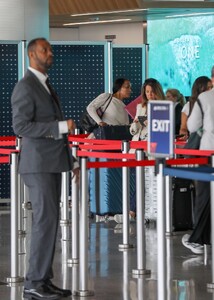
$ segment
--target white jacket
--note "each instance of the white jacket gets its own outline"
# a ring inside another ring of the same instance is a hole
[[[197,102],[195,102],[192,112],[187,121],[187,125],[189,132],[193,132],[197,131],[203,124],[203,132],[201,140],[200,149],[203,150],[214,150],[214,89],[212,89],[212,90],[204,92],[198,96],[200,101],[204,115],[204,117],[202,120],[202,116],[200,108]]]
[[[141,103],[139,103],[136,108],[136,114],[133,122],[130,127],[130,132],[133,136],[132,140],[134,141],[143,140],[147,140],[148,129],[147,126],[143,127],[138,120],[138,116],[146,116],[147,114],[147,108],[144,106],[143,108]]]

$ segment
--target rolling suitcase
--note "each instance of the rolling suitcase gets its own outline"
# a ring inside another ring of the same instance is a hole
[[[90,169],[89,174],[89,189],[90,211],[93,214],[104,215],[109,214],[107,215],[122,214],[122,168],[102,168],[100,169]],[[130,194],[134,193],[135,189],[135,178],[134,174],[130,171]],[[107,161],[107,159],[99,159],[102,161]],[[95,161],[92,157],[90,161]]]
[[[174,230],[176,231],[189,230],[193,228],[194,222],[194,217],[193,210],[194,206],[195,190],[194,184],[192,180],[174,177],[172,179],[173,200],[172,207],[173,212],[172,217]]]

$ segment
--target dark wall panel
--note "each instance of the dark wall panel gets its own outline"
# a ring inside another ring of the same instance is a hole
[[[131,98],[125,102],[127,103],[139,96],[141,92],[141,87],[143,79],[142,76],[142,68],[144,63],[143,61],[142,52],[142,48],[140,47],[113,47],[113,82],[116,78],[123,77],[124,77],[130,80],[132,84],[132,91]]]
[[[104,81],[105,83],[104,72],[105,68],[104,63],[104,45],[52,45],[54,56],[54,64],[49,73],[51,80],[61,99],[65,118],[73,118],[78,126],[79,119],[88,104],[97,96],[104,91],[105,87]]]
[[[12,121],[11,106],[10,102],[12,91],[15,85],[18,80],[18,44],[6,44],[2,43],[4,44],[0,44],[0,79],[1,77],[0,84],[0,136],[13,136],[14,134],[12,128]],[[10,166],[7,164],[0,164],[0,198],[10,198]]]

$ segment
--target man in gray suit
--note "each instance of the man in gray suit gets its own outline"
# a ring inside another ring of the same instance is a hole
[[[58,97],[50,85],[46,81],[48,77],[47,72],[51,66],[53,61],[53,55],[51,46],[47,40],[43,38],[38,38],[29,42],[28,47],[28,54],[30,66],[25,75],[16,85],[13,91],[12,98],[13,127],[15,134],[22,137],[21,147],[18,170],[22,177],[25,184],[29,189],[30,200],[32,204],[33,213],[32,232],[29,263],[29,268],[25,278],[24,291],[24,297],[36,299],[55,299],[72,295],[71,291],[56,287],[51,281],[53,277],[52,267],[59,217],[59,207],[61,192],[61,172],[72,170],[74,175],[79,176],[79,167],[77,162],[73,160],[66,135],[74,130],[75,124],[73,120],[64,120],[61,110],[60,103]]]

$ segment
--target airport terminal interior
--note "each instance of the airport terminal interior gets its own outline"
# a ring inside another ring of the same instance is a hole
[[[114,79],[123,77],[130,80],[131,96],[124,101],[126,105],[141,98],[141,87],[145,80],[150,77],[159,80],[165,92],[169,88],[177,88],[188,101],[195,78],[204,75],[210,77],[211,69],[214,65],[213,55],[214,39],[214,0],[169,1],[157,0],[117,0],[69,0],[0,0],[0,13],[0,139],[5,136],[15,138],[12,126],[11,103],[11,95],[16,82],[22,78],[28,66],[26,49],[28,43],[33,37],[44,36],[49,40],[54,53],[54,63],[48,74],[55,89],[60,97],[65,118],[75,120],[78,129],[80,117],[88,104],[102,92],[111,92]],[[85,203],[87,207],[85,220],[88,227],[76,238],[79,257],[73,259],[74,219],[72,213],[73,204],[70,195],[66,213],[68,218],[64,223],[62,204],[53,268],[54,274],[53,282],[56,286],[71,290],[72,296],[60,299],[88,300],[214,300],[214,265],[212,260],[213,246],[205,245],[203,254],[196,254],[182,245],[182,237],[186,234],[191,234],[191,229],[173,230],[167,234],[162,231],[163,237],[158,245],[160,230],[165,226],[158,226],[157,215],[161,214],[156,205],[158,190],[154,176],[154,172],[147,169],[146,183],[149,188],[145,194],[145,207],[156,213],[151,219],[142,213],[144,219],[140,221],[138,210],[135,219],[128,220],[128,208],[126,222],[121,222],[121,216],[116,219],[112,213],[100,212],[95,205],[97,195],[103,199],[99,204],[101,210],[106,203],[113,206],[119,203],[122,207],[122,177],[110,172],[102,167],[100,185],[97,189],[90,186],[97,178],[94,172],[87,191],[92,191]],[[10,165],[8,152],[1,152],[0,185],[0,300],[23,300],[24,277],[28,268],[29,249],[31,240],[31,227],[33,215],[30,200],[26,202],[19,202],[19,210],[13,211],[17,204],[11,203],[12,197]],[[128,244],[124,244],[125,229],[127,232]],[[137,186],[132,182],[129,186],[134,191]],[[143,256],[138,246],[143,244]],[[110,181],[115,185],[108,189]],[[14,238],[14,223],[17,231]],[[87,243],[84,249],[83,240]],[[145,269],[138,268],[143,264]],[[174,135],[170,142],[174,143]],[[7,148],[9,143],[2,146]]]
[[[122,224],[118,224],[114,220],[105,218],[97,218],[91,216],[89,219],[89,225],[88,280],[88,292],[94,294],[89,296],[80,296],[75,294],[78,290],[79,274],[78,265],[68,263],[71,258],[71,227],[65,227],[68,232],[67,240],[62,240],[64,226],[59,227],[55,258],[54,263],[54,277],[53,282],[57,285],[66,288],[71,289],[74,295],[69,298],[63,298],[61,299],[116,300],[154,300],[159,299],[157,293],[157,232],[155,222],[145,224],[146,242],[146,268],[152,272],[148,275],[133,275],[132,271],[137,268],[136,241],[136,222],[131,222],[129,228],[129,238],[130,244],[134,247],[121,251],[118,246],[123,243]],[[211,255],[209,247],[205,255],[196,255],[182,245],[181,238],[186,232],[176,232],[171,236],[166,237],[167,256],[166,257],[166,300],[210,300],[214,298],[213,291],[207,288],[207,283],[211,283]],[[19,300],[24,299],[22,296],[23,286],[23,282],[7,284],[7,279],[10,279],[11,257],[10,253],[11,249],[10,238],[10,212],[7,206],[1,206],[0,215],[0,299],[5,300]],[[27,230],[25,235],[19,237],[19,256],[18,261],[21,281],[27,266],[28,248],[30,240],[30,224],[32,215],[32,211],[28,209],[26,215]]]

